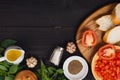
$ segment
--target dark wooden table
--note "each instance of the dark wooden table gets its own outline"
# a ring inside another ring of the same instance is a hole
[[[0,3],[0,40],[4,39],[5,38],[11,38],[17,40],[19,44],[26,52],[26,57],[32,56],[36,56],[38,59],[42,59],[41,58],[47,61],[53,50],[56,46],[61,46],[65,48],[67,42],[71,41],[75,42],[75,38],[77,29],[82,21],[88,16],[95,11],[101,7],[107,4],[118,1],[120,0],[113,0],[115,1],[109,0],[15,0],[1,0]],[[64,60],[70,56],[76,55],[81,56],[79,51],[77,50],[74,54],[70,54],[65,51],[64,52],[64,56],[63,54],[62,60],[59,67],[62,67]],[[92,75],[90,65],[89,66],[89,72],[87,76],[84,80],[94,80],[93,76]]]

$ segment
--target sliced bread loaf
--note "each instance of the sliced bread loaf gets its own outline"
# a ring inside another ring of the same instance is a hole
[[[106,32],[103,38],[103,41],[107,43],[114,44],[120,41],[120,26],[117,26],[112,29]]]
[[[105,15],[101,17],[96,20],[96,22],[99,26],[99,28],[97,29],[104,31],[106,31],[113,27],[114,25],[112,21],[112,19],[111,15]]]
[[[119,25],[120,23],[120,3],[118,3],[115,7],[112,13],[112,20],[115,25]]]

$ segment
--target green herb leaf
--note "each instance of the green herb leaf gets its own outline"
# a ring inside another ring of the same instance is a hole
[[[10,39],[6,39],[1,42],[1,47],[6,48],[12,45],[16,45],[15,44],[17,41]]]
[[[0,69],[0,76],[6,76],[7,74],[7,72],[3,70]]]
[[[37,72],[36,73],[39,79],[43,78],[40,76],[42,76],[41,69],[37,69]]]
[[[0,69],[6,71],[8,70],[5,66],[1,65],[0,64]]]
[[[62,74],[63,73],[63,69],[59,69],[56,71],[58,74]]]
[[[58,80],[68,80],[63,74],[58,76]]]
[[[0,65],[2,65],[8,68],[11,66],[9,65],[13,65],[12,64],[6,61],[2,61],[4,62],[0,62]]]
[[[64,69],[56,69],[56,68],[51,66],[49,67],[48,67],[44,64],[42,60],[41,59],[41,64],[40,69],[37,69],[37,72],[36,72],[39,79],[42,80],[68,80],[64,77],[63,70]],[[59,77],[60,76],[62,77]]]
[[[14,78],[9,76],[5,76],[5,80],[14,80]]]
[[[22,64],[20,67],[19,65],[17,71],[19,71],[23,69],[24,67]]]
[[[42,60],[41,61],[41,69],[46,69],[46,67]]]
[[[48,71],[50,75],[54,74],[56,72],[56,68],[52,67],[48,67]]]
[[[15,74],[18,70],[18,65],[12,65],[9,70],[9,74]]]

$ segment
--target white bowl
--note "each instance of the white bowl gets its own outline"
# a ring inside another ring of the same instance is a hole
[[[82,57],[76,56],[71,56],[73,57],[68,57],[70,58],[66,59],[63,65],[64,74],[68,79],[73,80],[77,80],[84,79],[86,76],[88,72],[88,67],[87,63]],[[69,63],[74,60],[77,60],[81,63],[83,67],[81,71],[79,73],[75,74],[71,74],[68,69]]]

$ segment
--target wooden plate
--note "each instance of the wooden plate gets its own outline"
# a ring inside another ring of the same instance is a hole
[[[76,42],[79,49],[84,58],[90,63],[91,63],[93,57],[96,52],[101,46],[105,44],[102,39],[103,36],[105,32],[101,31],[97,29],[98,26],[95,22],[95,20],[103,15],[107,14],[111,14],[111,13],[113,9],[117,3],[111,3],[113,4],[109,4],[101,8],[95,12],[83,21],[83,23],[79,26],[76,36]],[[86,30],[87,30],[90,29],[94,31],[95,31],[95,32],[98,37],[98,42],[96,46],[89,49],[87,49],[87,48],[82,46],[81,44],[81,40],[83,32]]]

